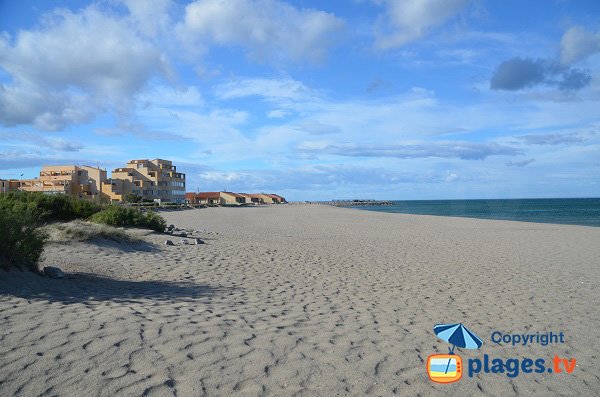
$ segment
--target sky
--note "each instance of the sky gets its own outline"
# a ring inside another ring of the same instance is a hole
[[[115,169],[131,159],[169,159],[187,176],[187,191],[272,192],[293,200],[362,199],[423,199],[600,197],[600,2],[593,0],[356,0],[352,1],[198,0],[0,1],[0,178],[34,178],[43,165],[80,164]]]

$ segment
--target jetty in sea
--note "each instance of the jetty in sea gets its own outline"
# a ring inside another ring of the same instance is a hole
[[[356,199],[354,200],[333,200],[326,203],[329,205],[340,207],[363,206],[388,206],[393,205],[393,202],[389,201],[368,200]]]

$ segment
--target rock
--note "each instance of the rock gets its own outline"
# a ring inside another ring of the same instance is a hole
[[[168,245],[172,245],[170,246],[174,245],[172,241],[170,240],[165,240],[165,243],[163,244]]]
[[[49,267],[44,267],[43,270],[44,274],[51,278],[60,279],[64,278],[65,276],[64,272],[59,268],[57,267],[47,266]]]
[[[186,238],[182,238],[180,241],[181,244],[183,245],[187,245],[189,243],[187,239]]]
[[[205,244],[204,241],[198,238],[194,238],[193,240],[195,245]]]

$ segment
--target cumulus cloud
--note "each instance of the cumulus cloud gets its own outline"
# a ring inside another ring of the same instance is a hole
[[[66,125],[82,123],[92,118],[94,108],[83,95],[69,94],[62,92],[45,91],[34,84],[20,83],[9,85],[0,84],[0,124],[7,126],[14,126],[22,124],[31,124],[42,130],[58,130]]]
[[[122,0],[128,9],[130,15],[136,26],[138,31],[147,36],[155,38],[158,34],[166,31],[170,25],[170,11],[173,6],[172,0],[154,0],[150,1],[144,0]]]
[[[12,39],[6,35],[0,37],[0,67],[12,78],[10,83],[0,84],[0,123],[9,126],[21,124],[31,124],[43,130],[56,130],[68,125],[89,120],[95,111],[108,109],[119,110],[128,104],[130,99],[143,88],[153,76],[168,74],[168,66],[161,52],[153,45],[131,29],[127,19],[104,14],[93,5],[77,13],[63,10],[47,15],[42,25],[32,30],[22,30]]]
[[[594,32],[588,31],[581,27],[573,27],[566,31],[561,40],[560,47],[560,57],[562,64],[567,65],[582,60],[600,51],[600,32]]]
[[[469,0],[405,0],[401,1],[391,0],[385,0],[386,13],[380,19],[376,35],[376,47],[383,49],[401,46],[424,36],[432,29],[439,26],[457,14],[461,9],[465,7]]]
[[[349,157],[381,157],[411,159],[418,158],[428,158],[432,157],[443,158],[456,158],[464,160],[482,160],[490,156],[503,155],[512,156],[522,154],[522,150],[517,148],[496,143],[478,143],[459,141],[438,141],[434,142],[425,142],[405,144],[373,145],[341,144],[329,144],[319,148],[311,147],[299,147],[298,150],[300,151]]]
[[[299,9],[285,2],[274,0],[197,0],[186,7],[184,23],[179,28],[180,35],[191,41],[210,42],[220,45],[237,45],[247,49],[251,57],[261,61],[300,60],[321,61],[338,38],[344,27],[344,22],[333,14],[311,9]]]
[[[507,166],[519,167],[523,167],[530,164],[536,160],[532,158],[531,159],[527,159],[518,161],[510,161],[504,164]]]
[[[588,71],[580,69],[561,66],[557,62],[541,59],[524,58],[516,57],[501,63],[496,69],[490,81],[490,87],[495,90],[505,90],[514,91],[533,87],[537,85],[544,84],[557,87],[562,90],[578,90],[588,85],[591,80],[591,76]]]

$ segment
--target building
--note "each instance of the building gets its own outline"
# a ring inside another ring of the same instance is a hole
[[[186,193],[186,202],[193,205],[238,205],[253,204],[257,205],[262,204],[285,203],[285,199],[280,196],[272,194],[266,194],[236,193],[223,191],[221,192],[214,192]]]
[[[197,205],[199,204],[197,196],[197,194],[192,192],[189,192],[185,193],[185,203],[188,204],[193,205]]]
[[[186,193],[186,202],[193,205],[241,205],[246,203],[246,197],[243,195],[231,192],[201,192],[199,193]]]
[[[106,169],[102,169],[98,167],[84,166],[79,167],[83,170],[87,171],[88,179],[90,185],[89,190],[90,194],[95,197],[101,193],[102,185],[107,179],[107,173]]]
[[[278,204],[285,203],[285,198],[282,197],[274,194],[270,194],[260,193],[259,194],[255,194],[262,200],[263,203],[270,204]]]
[[[82,198],[93,198],[99,196],[101,185],[106,179],[106,171],[97,167],[69,165],[64,166],[44,166],[40,172],[39,177],[37,178],[18,181],[19,185],[18,190],[34,192],[40,192],[48,194],[66,194],[76,196]]]
[[[107,171],[98,167],[72,165],[62,166],[43,166],[38,178],[23,180],[1,180],[0,192],[19,190],[38,192],[49,194],[66,194],[84,198],[104,197],[113,202],[123,201],[128,194],[134,194],[144,200],[151,201],[179,203],[185,203],[185,174],[177,172],[176,168],[171,161],[159,159],[149,160],[130,160],[125,167],[113,170],[111,178],[107,178]]]
[[[257,194],[239,193],[246,197],[246,203],[249,203],[257,205],[260,204],[264,204],[264,198],[261,197],[261,195]]]
[[[246,204],[246,198],[244,195],[231,192],[220,192],[220,204],[223,205],[239,205]]]
[[[264,194],[264,196],[266,196],[270,198],[272,202],[278,204],[285,203],[285,198],[275,194]]]
[[[102,189],[102,194],[112,201],[124,201],[126,195],[132,194],[141,197],[142,200],[147,201],[178,203],[185,203],[186,199],[185,194],[185,174],[178,172],[170,160],[156,159],[152,160],[144,159],[139,160],[130,160],[125,167],[114,169],[111,178],[104,182]]]
[[[0,193],[5,193],[7,192],[19,190],[20,181],[16,179],[12,179],[8,180],[0,179]]]

